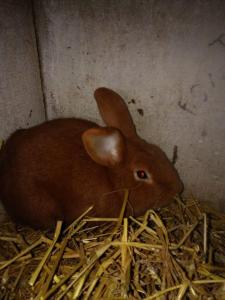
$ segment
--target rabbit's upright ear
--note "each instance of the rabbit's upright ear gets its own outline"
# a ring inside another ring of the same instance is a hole
[[[97,163],[105,166],[112,167],[122,162],[124,158],[125,152],[125,139],[119,130],[112,128],[108,127],[104,128],[98,127],[100,128],[92,128],[85,131],[82,135],[82,139],[85,149],[91,158]]]
[[[126,104],[122,97],[115,92],[107,88],[102,87],[97,89],[94,94],[98,107],[100,113],[104,122],[109,126],[115,127],[121,130],[124,135],[128,137],[137,137],[136,129]]]

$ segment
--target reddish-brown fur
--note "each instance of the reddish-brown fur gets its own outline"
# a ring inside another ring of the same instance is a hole
[[[119,135],[124,146],[125,156],[120,149],[115,165],[106,165],[112,162],[105,161],[101,164],[94,161],[86,151],[83,143],[85,138],[84,132],[89,132],[89,128],[96,128],[100,132],[101,128],[96,124],[82,119],[63,119],[53,120],[28,129],[16,131],[8,140],[1,151],[0,162],[0,197],[8,213],[17,221],[36,227],[46,228],[54,225],[57,219],[63,219],[67,224],[71,222],[93,204],[94,206],[93,215],[108,217],[118,216],[123,199],[120,189],[129,188],[130,192],[127,214],[139,215],[144,213],[146,209],[165,205],[176,194],[181,192],[182,184],[176,171],[162,150],[156,146],[149,144],[137,136],[133,122],[126,106],[121,97],[111,90],[104,88],[96,89],[95,96],[101,114],[107,126],[111,126]],[[133,174],[133,169],[146,169],[153,176],[153,183],[136,181]]]

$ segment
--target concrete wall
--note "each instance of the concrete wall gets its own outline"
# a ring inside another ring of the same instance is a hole
[[[35,9],[41,46],[41,54],[49,118],[63,116],[75,116],[87,118],[96,121],[100,120],[92,95],[95,88],[101,86],[107,86],[121,93],[128,103],[139,133],[149,141],[156,143],[166,150],[168,156],[172,158],[174,146],[178,149],[177,167],[188,191],[200,198],[212,201],[223,208],[225,201],[225,51],[225,1],[146,1],[126,0],[68,1],[36,1]],[[135,104],[129,101],[135,99]]]
[[[110,0],[34,0],[34,4],[43,80],[43,90],[47,103],[47,114],[49,118],[72,116],[87,118],[94,121],[101,122],[92,94],[96,87],[106,86],[116,90],[126,99],[140,134],[147,140],[161,146],[172,159],[174,146],[178,149],[177,167],[186,186],[187,191],[191,192],[199,198],[209,200],[219,207],[224,207],[225,199],[225,41],[225,1],[202,1],[124,0],[120,1]],[[30,125],[44,119],[44,114],[39,70],[30,1],[0,1],[0,35],[1,39],[0,54],[0,103],[1,137],[5,137],[16,128]]]
[[[29,1],[17,0],[2,0],[0,3],[0,87],[0,139],[4,139],[17,128],[30,126],[43,121],[45,117],[40,79],[38,60],[31,8]]]
[[[2,139],[6,139],[12,132],[21,127],[28,127],[45,120],[45,115],[41,85],[36,42],[33,23],[32,12],[30,1],[16,0],[0,0],[0,147]],[[0,220],[4,219],[4,212],[0,202]]]

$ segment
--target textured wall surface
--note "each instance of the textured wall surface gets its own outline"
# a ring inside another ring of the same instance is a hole
[[[95,88],[101,86],[111,87],[120,93],[128,103],[139,132],[144,138],[161,146],[172,159],[174,146],[177,145],[177,167],[188,191],[200,198],[216,202],[216,206],[224,207],[225,195],[225,29],[225,1],[138,1],[132,0],[114,1],[110,0],[80,1],[36,1],[36,13],[41,49],[45,86],[45,92],[48,104],[48,118],[63,116],[78,116],[96,121],[100,120],[92,95]]]
[[[40,75],[37,56],[36,42],[35,40],[31,8],[28,1],[10,0],[0,1],[0,89],[0,138],[4,139],[16,129],[20,127],[26,127],[44,120],[45,116],[40,81]]]
[[[171,159],[175,145],[177,149],[177,167],[188,191],[200,198],[212,201],[219,207],[224,207],[225,199],[225,19],[225,1],[192,1],[114,0],[35,0],[35,17],[41,56],[44,85],[43,91],[47,101],[47,114],[49,118],[72,116],[87,118],[94,121],[101,122],[93,97],[95,87],[106,86],[116,90],[126,99],[139,133],[147,140],[161,146]],[[1,35],[0,58],[0,105],[1,135],[7,135],[12,129],[38,122],[44,118],[39,76],[32,21],[28,1],[8,1],[0,1],[0,29]]]
[[[29,1],[17,0],[2,0],[0,3],[0,141],[7,138],[12,132],[21,127],[28,127],[44,120],[45,116],[41,86],[36,43],[34,32],[32,13]],[[0,221],[3,217],[4,213],[0,202]]]

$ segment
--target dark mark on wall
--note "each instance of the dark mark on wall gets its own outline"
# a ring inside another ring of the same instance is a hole
[[[210,73],[208,73],[209,79],[212,87],[215,88],[215,82],[213,81],[212,74]]]
[[[210,43],[207,45],[212,46],[215,44],[218,43],[222,46],[225,47],[225,41],[222,39],[225,37],[225,33],[220,34],[215,40],[214,40]]]
[[[197,87],[201,85],[199,84],[195,84],[190,87],[190,92],[193,93],[193,90]]]
[[[138,111],[138,113],[142,116],[144,116],[144,110],[140,108],[136,110]]]
[[[178,146],[176,145],[174,145],[173,152],[172,164],[175,165],[178,159]]]
[[[53,101],[54,99],[55,101],[54,94],[51,90],[50,95],[50,97]]]
[[[78,85],[77,88],[78,89],[80,90],[81,89]]]
[[[187,107],[187,103],[183,103],[180,101],[178,101],[178,106],[183,110],[191,114],[195,115],[195,113],[188,108]]]
[[[33,111],[32,109],[31,109],[28,116],[28,119],[31,119]],[[30,125],[29,120],[26,122],[26,126],[29,126]]]
[[[134,99],[130,99],[132,100],[128,101],[128,104],[135,104],[136,103]]]
[[[155,96],[150,96],[151,99],[155,98],[153,97]]]
[[[208,96],[205,92],[204,95],[203,101],[206,102],[208,101]]]
[[[207,136],[207,132],[204,128],[201,133],[201,135],[202,137],[206,137]]]
[[[67,46],[67,49],[71,49],[71,46]]]

